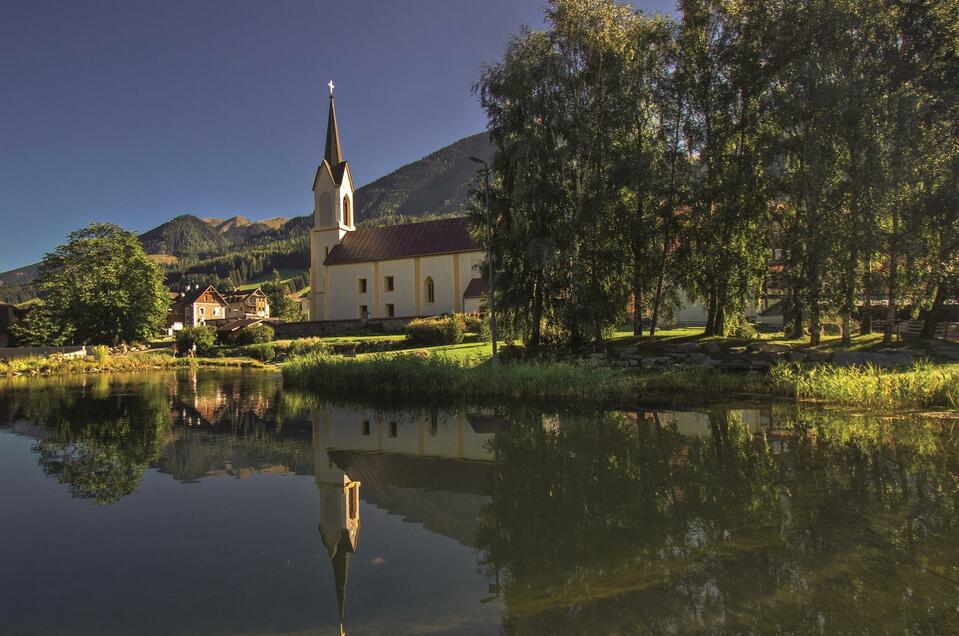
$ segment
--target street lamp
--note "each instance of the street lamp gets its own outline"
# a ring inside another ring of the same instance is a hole
[[[489,180],[490,170],[487,162],[471,155],[468,160],[483,166],[480,172],[484,176],[485,184],[485,205],[487,240],[487,247],[489,267],[489,305],[492,346],[492,355],[495,362],[497,355],[497,341],[498,337],[495,314],[495,267],[492,242],[492,229],[490,203],[490,189]]]

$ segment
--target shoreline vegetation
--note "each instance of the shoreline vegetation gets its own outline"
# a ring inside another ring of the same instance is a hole
[[[393,398],[420,397],[470,399],[506,398],[539,401],[572,401],[591,404],[618,405],[663,401],[675,404],[712,401],[732,397],[759,397],[824,403],[830,405],[868,409],[959,409],[959,364],[936,364],[921,362],[905,369],[885,370],[872,367],[836,367],[828,365],[806,368],[790,363],[773,366],[768,373],[730,373],[697,367],[677,367],[659,371],[640,371],[592,366],[586,363],[521,361],[494,363],[476,356],[462,357],[417,352],[398,354],[375,354],[354,358],[317,353],[292,358],[281,366],[285,382],[314,389],[364,393]]]
[[[454,344],[430,345],[398,335],[336,336],[212,348],[205,356],[175,358],[167,351],[112,353],[98,346],[85,358],[45,357],[0,361],[0,376],[74,374],[217,367],[279,369],[290,386],[386,399],[519,400],[605,406],[627,406],[639,403],[688,404],[713,402],[731,398],[755,398],[789,400],[865,410],[959,410],[959,362],[933,355],[934,350],[919,341],[898,343],[898,351],[913,355],[914,363],[884,370],[873,366],[841,366],[826,362],[807,364],[788,362],[788,358],[840,351],[887,351],[878,336],[860,338],[850,345],[842,345],[838,339],[825,341],[816,349],[780,337],[732,338],[703,338],[695,329],[674,329],[653,337],[636,337],[624,331],[614,335],[607,343],[607,356],[655,356],[659,352],[685,347],[716,348],[726,353],[737,349],[774,346],[791,348],[767,368],[737,372],[683,363],[654,368],[620,367],[598,362],[590,356],[553,359],[525,359],[522,347],[507,347],[497,362],[490,359],[490,345],[477,333],[460,334]],[[936,348],[948,347],[952,358],[959,358],[959,346],[938,341]]]

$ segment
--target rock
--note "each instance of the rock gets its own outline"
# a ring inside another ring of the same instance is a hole
[[[728,350],[729,353],[734,354],[741,354],[746,352],[746,347],[742,346],[737,346],[735,347],[730,347]]]
[[[874,366],[880,368],[891,368],[911,365],[914,361],[913,357],[904,351],[888,352],[876,352],[840,351],[832,355],[832,364],[839,367],[860,366]]]
[[[670,344],[666,350],[675,353],[692,353],[699,352],[699,344],[695,342],[682,342],[684,343]]]
[[[748,350],[759,353],[782,353],[790,351],[791,346],[779,343],[757,342],[749,345]]]
[[[829,361],[832,357],[831,353],[812,350],[808,350],[803,352],[805,354],[807,361],[816,362],[822,362]]]
[[[786,360],[790,362],[804,362],[807,358],[806,354],[802,352],[798,351],[790,351],[785,354]]]
[[[705,352],[711,354],[718,354],[721,350],[718,344],[715,342],[709,341],[711,342],[705,342],[700,344],[700,349]]]

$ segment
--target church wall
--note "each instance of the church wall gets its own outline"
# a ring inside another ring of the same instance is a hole
[[[435,256],[420,257],[420,294],[421,298],[420,315],[436,315],[456,311],[456,297],[461,295],[464,288],[454,289],[454,255],[439,255]],[[427,278],[432,278],[434,283],[434,303],[429,303],[426,291],[426,284]]]
[[[380,261],[378,267],[379,303],[376,316],[382,317],[387,315],[386,304],[391,302],[394,306],[394,315],[398,317],[409,317],[417,315],[415,304],[415,260],[412,258]],[[393,276],[394,282],[394,291],[390,292],[386,291],[385,280],[387,276]]]
[[[334,320],[345,319],[360,319],[359,305],[367,305],[371,317],[376,316],[374,303],[373,282],[373,263],[354,263],[327,267],[328,295],[328,305],[329,315],[325,318]],[[363,294],[359,293],[358,281],[362,278],[367,278],[367,292]]]

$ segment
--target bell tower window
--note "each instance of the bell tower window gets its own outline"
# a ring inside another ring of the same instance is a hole
[[[347,226],[352,226],[352,218],[351,211],[350,200],[348,195],[344,195],[342,203],[343,203],[343,224]]]

